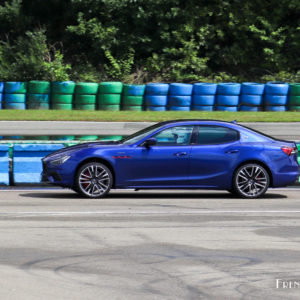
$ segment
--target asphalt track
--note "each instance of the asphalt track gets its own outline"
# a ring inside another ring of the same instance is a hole
[[[181,299],[300,299],[300,289],[294,286],[290,288],[276,287],[276,279],[300,281],[300,188],[270,190],[263,199],[255,200],[239,199],[226,192],[206,191],[113,191],[107,198],[100,200],[89,200],[81,198],[71,191],[56,189],[22,189],[0,190],[0,299],[52,299],[131,299]]]

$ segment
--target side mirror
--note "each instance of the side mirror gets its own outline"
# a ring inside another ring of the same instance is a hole
[[[151,148],[149,147],[153,146],[157,144],[157,139],[155,138],[151,138],[147,139],[144,143],[144,146],[147,148]]]

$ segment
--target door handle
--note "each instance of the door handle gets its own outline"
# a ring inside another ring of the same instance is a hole
[[[173,154],[175,155],[173,156],[184,156],[188,154],[185,152],[178,152]]]
[[[229,150],[224,153],[232,154],[237,153],[240,151],[236,149],[233,150]]]

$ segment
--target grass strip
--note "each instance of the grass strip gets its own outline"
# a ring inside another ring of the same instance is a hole
[[[55,110],[0,110],[0,120],[13,121],[22,121],[26,120],[31,121],[85,121],[122,122],[126,121],[139,122],[145,121],[156,122],[178,119],[212,119],[228,121],[236,120],[239,122],[300,122],[300,112],[225,112],[221,111],[207,112],[195,111],[187,112],[165,111],[167,112],[154,112],[144,111],[140,112],[132,111],[119,111],[115,112],[111,111],[85,111],[73,110],[71,111]]]

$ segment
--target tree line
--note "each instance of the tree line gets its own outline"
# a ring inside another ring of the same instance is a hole
[[[11,0],[2,2],[0,9],[0,81],[20,80],[24,81],[33,79],[48,80],[100,81],[117,80],[134,83],[140,83],[158,81],[170,82],[223,81],[257,81],[280,80],[295,82],[300,80],[300,4],[299,0],[264,1],[258,0],[80,0]]]

